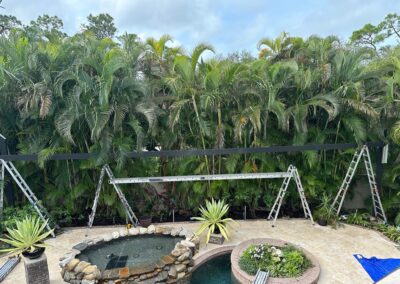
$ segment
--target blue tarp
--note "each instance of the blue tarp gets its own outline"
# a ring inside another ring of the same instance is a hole
[[[372,279],[375,282],[379,281],[391,273],[400,268],[400,259],[390,258],[383,259],[379,259],[375,257],[367,258],[359,254],[354,254],[354,256],[362,266]]]

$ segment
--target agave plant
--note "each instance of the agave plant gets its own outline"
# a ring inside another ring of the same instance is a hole
[[[201,217],[192,217],[193,220],[201,221],[201,225],[195,235],[201,235],[208,228],[206,239],[206,243],[208,244],[211,234],[215,232],[217,228],[225,239],[229,239],[230,232],[229,227],[230,223],[232,223],[235,221],[231,218],[223,218],[227,213],[229,209],[229,205],[225,204],[224,200],[216,201],[213,199],[210,201],[206,201],[206,209],[202,206],[200,207]]]
[[[45,231],[47,222],[41,223],[41,221],[38,217],[34,216],[28,216],[24,219],[16,222],[16,228],[7,228],[8,234],[5,238],[0,238],[0,242],[1,241],[12,246],[11,248],[4,249],[0,250],[0,252],[12,252],[12,254],[19,254],[23,252],[27,252],[31,253],[39,248],[46,247],[46,245],[42,242],[46,238],[51,234],[53,230]]]

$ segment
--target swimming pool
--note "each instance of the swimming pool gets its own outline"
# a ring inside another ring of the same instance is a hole
[[[230,261],[231,252],[215,257],[203,264],[193,272],[191,280],[191,284],[237,284],[240,283],[236,281],[231,273],[231,259]]]

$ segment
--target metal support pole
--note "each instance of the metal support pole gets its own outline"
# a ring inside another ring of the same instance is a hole
[[[4,176],[5,170],[4,165],[1,161],[0,170],[0,224],[3,224],[3,218],[4,198],[4,186],[5,182],[4,180]],[[7,149],[5,139],[6,141],[5,137],[0,134],[0,154],[4,155],[7,154]]]
[[[386,147],[378,147],[377,159],[376,172],[376,181],[377,187],[380,191],[382,194],[382,183],[384,171],[384,165],[382,162],[383,152],[385,148]]]
[[[4,199],[4,175],[5,169],[3,164],[1,161],[0,170],[0,224],[3,224],[3,217]],[[1,227],[0,229],[2,229]]]

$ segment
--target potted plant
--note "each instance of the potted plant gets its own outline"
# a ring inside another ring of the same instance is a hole
[[[46,246],[43,241],[51,234],[53,230],[47,232],[46,229],[47,221],[41,224],[41,220],[35,216],[28,216],[24,219],[16,222],[15,224],[16,228],[7,228],[8,236],[5,238],[0,238],[0,242],[1,241],[11,246],[11,248],[2,249],[1,252],[12,252],[14,255],[22,253],[23,256],[32,259],[39,258],[43,253]]]
[[[149,213],[149,215],[144,215],[139,217],[139,222],[140,226],[144,227],[145,228],[149,227],[152,223],[152,217]]]
[[[225,204],[224,200],[216,201],[213,199],[210,201],[206,201],[206,209],[202,206],[200,207],[201,217],[192,217],[193,220],[201,221],[201,225],[199,229],[196,233],[196,235],[200,235],[207,229],[206,244],[211,243],[218,244],[222,244],[225,239],[229,239],[230,231],[229,225],[235,222],[230,218],[223,218],[227,213],[229,209],[229,205]]]
[[[314,217],[319,225],[323,226],[332,225],[336,223],[337,218],[336,214],[332,211],[331,206],[331,199],[328,195],[324,194],[321,199],[321,202],[317,210],[313,213]]]

